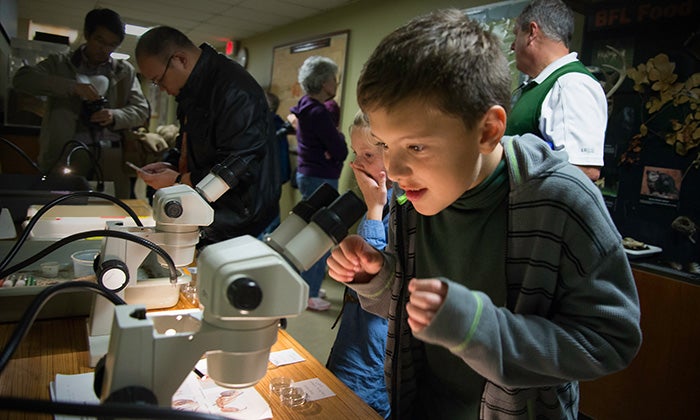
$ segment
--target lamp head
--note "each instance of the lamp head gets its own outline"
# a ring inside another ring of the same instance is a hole
[[[97,191],[104,191],[104,180],[101,165],[93,152],[85,143],[78,141],[72,141],[75,145],[66,156],[65,164],[61,170],[62,175],[71,175],[76,173],[71,164],[71,159],[74,153],[83,150],[87,155],[91,164],[95,171],[97,180]]]

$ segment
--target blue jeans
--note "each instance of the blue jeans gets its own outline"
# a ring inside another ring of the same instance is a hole
[[[325,277],[326,267],[326,263],[329,253],[327,253],[306,271],[301,273],[302,278],[306,281],[309,286],[309,297],[318,297],[322,282]],[[317,177],[307,176],[297,172],[296,176],[298,188],[302,195],[302,199],[306,200],[312,195],[314,191],[324,183],[327,183],[338,190],[338,179],[321,178]]]
[[[384,362],[388,322],[387,320],[363,310],[358,301],[357,293],[346,287],[346,294],[339,328],[327,362],[327,368],[384,418],[389,418],[390,412],[390,407],[384,374]]]

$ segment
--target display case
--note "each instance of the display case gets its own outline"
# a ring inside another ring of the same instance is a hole
[[[31,95],[16,91],[12,85],[12,79],[17,70],[23,66],[36,64],[48,57],[48,55],[68,52],[70,48],[68,45],[54,43],[13,38],[10,44],[11,50],[6,71],[8,75],[5,99],[5,126],[28,127],[40,127],[47,100],[45,97]]]

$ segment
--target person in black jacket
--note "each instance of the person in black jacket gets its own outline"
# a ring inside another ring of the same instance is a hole
[[[135,55],[141,74],[159,88],[176,97],[178,103],[177,116],[180,123],[180,132],[175,147],[166,154],[163,161],[144,166],[140,175],[149,186],[158,189],[180,183],[195,186],[216,166],[232,156],[239,157],[247,163],[247,169],[237,185],[211,204],[215,211],[214,223],[202,230],[199,247],[246,234],[257,237],[279,213],[280,177],[274,125],[269,112],[264,90],[239,64],[216,52],[209,44],[194,45],[190,39],[177,29],[161,26],[150,30],[140,37],[135,50]]]

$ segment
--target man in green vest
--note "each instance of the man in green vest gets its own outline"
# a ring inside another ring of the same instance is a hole
[[[519,97],[508,117],[506,135],[516,135],[530,133],[536,134],[550,144],[553,149],[564,149],[569,157],[569,162],[577,166],[592,180],[598,180],[603,162],[603,152],[607,119],[607,102],[602,86],[569,49],[574,27],[573,13],[562,0],[534,0],[524,8],[516,20],[514,31],[515,39],[511,46],[515,54],[517,68],[529,77],[529,82],[518,90]]]

